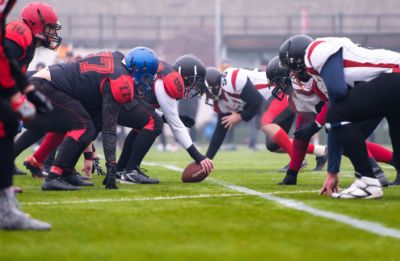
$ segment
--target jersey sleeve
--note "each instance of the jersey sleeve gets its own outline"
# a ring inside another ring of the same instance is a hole
[[[21,56],[17,58],[19,59],[23,59],[26,55],[26,51],[29,45],[32,43],[33,39],[31,31],[27,25],[21,21],[11,21],[6,27],[6,31],[5,38],[10,40],[14,42],[19,46],[20,46],[23,51]]]
[[[155,82],[155,92],[157,100],[163,112],[165,118],[166,118],[167,122],[171,129],[175,137],[182,146],[187,150],[193,143],[188,132],[186,128],[182,122],[179,117],[178,110],[178,105],[177,100],[168,95],[164,87],[164,82],[160,79]]]
[[[311,43],[308,47],[306,51],[305,58],[305,64],[308,70],[311,74],[315,73],[320,74],[322,69],[328,58],[334,54],[343,47],[338,43],[334,43],[329,41],[325,41],[322,39],[317,39]]]

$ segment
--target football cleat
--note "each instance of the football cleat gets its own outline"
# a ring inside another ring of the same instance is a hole
[[[15,168],[14,175],[26,175],[28,174],[17,167],[15,165]]]
[[[159,182],[159,180],[148,176],[142,172],[138,170],[132,170],[128,172],[127,171],[123,172],[121,176],[120,182],[126,184],[158,184]]]
[[[361,177],[360,179],[356,179],[350,187],[338,193],[332,193],[332,198],[347,199],[371,199],[380,198],[383,196],[383,192],[381,184],[378,179],[374,178],[366,177]]]
[[[294,171],[288,170],[285,177],[282,182],[278,183],[278,185],[296,185],[297,183],[297,171]]]
[[[59,178],[54,178],[52,179],[45,179],[43,183],[42,182],[42,187],[41,187],[43,191],[67,191],[80,190],[80,187],[72,185],[65,181]]]
[[[42,168],[42,164],[41,164],[32,156],[27,157],[23,163],[23,164],[31,173],[33,178],[43,178]]]
[[[311,170],[313,171],[322,171],[324,167],[328,160],[328,157],[327,150],[325,150],[325,154],[322,156],[317,156],[316,159],[316,165],[314,169]]]
[[[277,172],[286,172],[290,169],[289,168],[290,163],[287,164],[287,165],[282,168],[277,170]],[[301,165],[300,170],[302,170],[307,167],[308,163],[306,159],[304,159]]]
[[[51,229],[51,225],[47,223],[31,218],[26,214],[20,211],[18,208],[14,193],[9,193],[4,189],[0,191],[0,229],[9,230],[47,230]]]
[[[82,179],[80,175],[76,174],[78,173],[74,171],[75,172],[65,173],[61,176],[61,180],[62,180],[74,186],[92,186],[95,185],[91,182],[86,181]]]

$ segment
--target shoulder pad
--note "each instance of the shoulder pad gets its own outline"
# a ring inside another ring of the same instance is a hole
[[[32,33],[29,27],[23,22],[18,20],[15,20],[6,25],[6,33],[5,37],[8,39],[13,41],[19,45],[24,51],[24,55],[25,57],[26,50],[31,43],[32,43],[33,39]]]
[[[184,95],[184,82],[180,74],[176,71],[173,71],[162,77],[163,82],[166,93],[172,98],[176,99],[177,100],[182,99]]]
[[[307,68],[311,68],[307,70],[312,70],[312,69],[318,73],[318,75],[321,71],[324,65],[330,56],[334,54],[342,48],[342,45],[338,43],[335,43],[331,41],[325,41],[322,37],[321,39],[317,39],[311,43],[308,47],[306,51],[305,58],[305,64]]]
[[[110,83],[111,91],[114,98],[118,103],[122,104],[127,103],[132,101],[134,94],[134,84],[132,78],[128,75],[122,75],[116,79],[109,79]]]

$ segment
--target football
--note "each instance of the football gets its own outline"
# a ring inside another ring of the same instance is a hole
[[[207,178],[208,174],[203,171],[201,165],[196,163],[197,162],[192,162],[183,170],[182,177],[182,182],[188,183],[191,182],[200,182]]]

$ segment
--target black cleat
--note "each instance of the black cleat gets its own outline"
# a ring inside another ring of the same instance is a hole
[[[28,174],[17,167],[15,165],[15,168],[14,175],[26,175]]]
[[[71,185],[76,186],[91,186],[95,185],[91,182],[86,181],[81,178],[76,172],[71,172],[73,173],[65,173],[61,176],[61,180],[62,180]]]
[[[45,179],[43,183],[42,184],[42,190],[45,191],[68,191],[79,190],[81,189],[77,186],[74,186],[70,184],[59,178],[54,178],[52,179]]]
[[[27,169],[31,172],[32,176],[32,177],[37,178],[43,178],[42,168],[36,163],[33,157],[29,157],[28,159],[23,162],[23,164],[26,168]]]
[[[316,165],[314,169],[311,170],[313,171],[322,171],[326,163],[327,163],[328,157],[327,150],[326,153],[322,156],[316,157]]]
[[[285,177],[282,182],[278,183],[278,185],[296,185],[297,183],[297,172],[295,171],[288,170],[288,171]]]
[[[120,181],[121,183],[130,184],[158,184],[159,182],[159,180],[148,176],[142,172],[138,170],[132,170],[128,172],[126,172],[126,171],[122,173]]]

